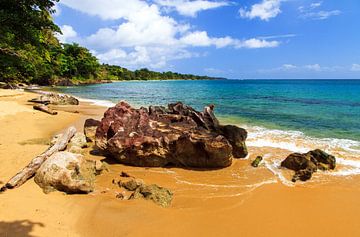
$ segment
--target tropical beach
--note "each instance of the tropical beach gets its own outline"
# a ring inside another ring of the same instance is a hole
[[[3,0],[0,6],[0,237],[47,236],[91,237],[114,236],[285,236],[360,236],[360,200],[360,88],[359,33],[357,28],[359,4],[355,1],[269,0],[111,0],[107,1],[45,0],[21,1]]]
[[[97,177],[94,193],[86,195],[65,195],[59,192],[46,194],[31,180],[18,189],[9,190],[0,195],[2,212],[0,233],[4,236],[46,236],[50,234],[56,236],[116,236],[120,235],[139,236],[167,235],[180,236],[207,235],[211,236],[222,235],[268,236],[309,235],[336,235],[353,236],[357,234],[358,225],[356,217],[359,213],[357,196],[359,191],[357,175],[329,175],[318,172],[310,182],[293,184],[290,180],[293,172],[287,171],[283,174],[285,181],[273,171],[280,168],[266,166],[274,159],[283,159],[292,151],[268,146],[251,146],[251,134],[249,130],[249,158],[236,160],[228,168],[217,170],[192,170],[180,168],[143,168],[111,163],[109,172]],[[1,122],[7,125],[2,128],[1,157],[7,157],[1,160],[2,174],[2,184],[35,156],[43,151],[47,146],[45,141],[73,124],[81,131],[85,118],[100,118],[106,108],[93,105],[89,102],[82,102],[77,106],[61,106],[57,108],[60,113],[56,116],[51,116],[41,112],[34,112],[27,101],[36,95],[32,93],[3,90],[1,94],[1,108],[9,108],[10,102],[12,110],[1,114]],[[154,183],[170,189],[175,195],[170,207],[162,208],[151,202],[138,200],[120,200],[115,197],[119,189],[111,180],[118,178],[121,172],[126,172],[147,183]],[[258,154],[271,155],[273,159],[266,160],[265,164],[256,169],[249,164]],[[100,159],[88,153],[84,155],[89,159]]]

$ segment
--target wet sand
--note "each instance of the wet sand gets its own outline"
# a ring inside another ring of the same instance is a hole
[[[176,168],[153,168],[149,169],[125,166],[120,164],[111,164],[109,172],[97,177],[96,192],[88,195],[67,195],[57,192],[46,195],[31,179],[20,188],[0,194],[0,236],[222,236],[360,236],[360,201],[358,197],[360,193],[359,176],[341,176],[337,177],[318,173],[311,182],[285,186],[276,175],[263,165],[257,169],[250,167],[250,161],[258,155],[272,154],[273,158],[285,157],[291,152],[283,149],[250,147],[250,157],[246,160],[235,160],[232,166],[222,170],[191,170]],[[83,103],[79,106],[56,107],[60,115],[52,116],[33,110],[26,101],[35,95],[19,92],[0,91],[0,182],[5,182],[33,158],[48,147],[45,143],[53,135],[73,124],[80,130],[85,119],[91,117],[99,119],[105,108],[93,106],[88,103]],[[151,202],[142,200],[124,201],[114,198],[120,189],[112,183],[112,179],[119,179],[120,171],[125,171],[148,184],[154,183],[168,188],[174,192],[174,199],[170,208],[162,208]],[[291,172],[282,171],[283,178],[291,178]],[[88,159],[102,159],[104,158],[87,154]]]

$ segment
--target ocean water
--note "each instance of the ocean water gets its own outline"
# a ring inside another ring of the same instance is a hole
[[[215,104],[215,113],[220,119],[222,123],[236,124],[247,129],[249,133],[247,144],[251,147],[261,148],[268,147],[276,149],[283,149],[295,152],[306,152],[311,149],[320,148],[337,156],[339,166],[332,176],[355,175],[360,175],[360,80],[216,80],[212,81],[147,81],[117,82],[110,84],[91,85],[78,87],[63,87],[55,88],[57,92],[67,93],[100,105],[110,106],[123,99],[136,107],[152,105],[167,105],[168,103],[180,101],[192,106],[198,110],[209,104]],[[267,154],[264,165],[281,180],[285,182],[282,172],[279,168],[279,157],[274,154]]]

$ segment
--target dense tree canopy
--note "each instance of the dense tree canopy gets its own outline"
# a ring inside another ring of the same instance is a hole
[[[0,0],[0,81],[11,82],[19,82],[34,83],[46,85],[66,79],[75,82],[90,82],[98,80],[147,80],[170,79],[205,79],[209,77],[204,77],[167,72],[161,73],[151,71],[145,68],[140,70],[132,71],[122,67],[111,65],[100,65],[96,57],[91,54],[89,50],[76,44],[60,44],[54,34],[61,33],[59,28],[53,21],[51,14],[54,12],[53,7],[58,0]]]

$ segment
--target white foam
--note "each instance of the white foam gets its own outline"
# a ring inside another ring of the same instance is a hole
[[[283,149],[295,152],[305,152],[309,151],[309,149],[304,147],[298,147],[296,144],[287,142],[274,142],[270,140],[260,139],[258,139],[254,141],[250,141],[246,142],[247,145],[251,147],[270,147]]]
[[[286,178],[284,176],[281,171],[279,167],[280,167],[280,161],[278,161],[271,163],[267,161],[264,161],[265,165],[265,167],[273,173],[280,181],[282,183],[287,186],[292,187],[294,186],[294,183],[290,181]]]
[[[87,102],[92,104],[90,105],[94,105],[108,108],[111,107],[115,106],[116,104],[110,101],[104,100],[97,100],[91,99],[77,98],[82,102]]]

